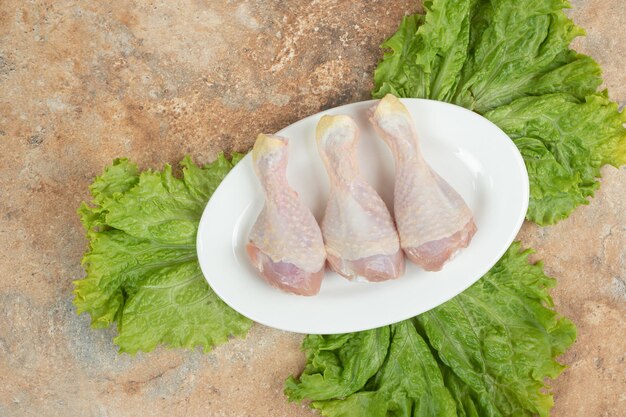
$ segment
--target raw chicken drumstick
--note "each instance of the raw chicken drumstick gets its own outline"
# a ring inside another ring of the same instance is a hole
[[[288,139],[282,137],[262,134],[257,137],[252,153],[253,165],[265,195],[265,204],[250,233],[246,250],[253,265],[267,282],[282,290],[300,295],[313,295],[318,294],[324,274],[326,256],[321,231],[312,213],[301,201],[296,193],[287,182],[286,173],[288,157]]]
[[[388,93],[372,110],[369,117],[375,129],[391,149],[395,162],[394,213],[402,248],[410,260],[428,271],[437,271],[460,249],[468,246],[476,230],[472,213],[460,195],[426,163],[421,153],[414,123],[408,111],[398,98]]]
[[[330,182],[330,195],[321,227],[330,268],[350,280],[360,276],[369,281],[380,281],[397,278],[404,272],[404,258],[392,218],[385,204],[374,189],[361,176],[356,160],[358,137],[358,130],[354,121],[348,116],[323,116],[317,126],[316,136],[319,152],[326,168]]]

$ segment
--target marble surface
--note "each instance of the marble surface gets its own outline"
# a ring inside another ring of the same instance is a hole
[[[219,1],[197,0],[182,2],[3,0],[0,5],[0,416],[308,416],[313,412],[287,402],[282,393],[283,379],[301,369],[305,360],[299,349],[302,336],[255,325],[246,340],[235,340],[207,354],[196,351],[158,349],[148,354],[119,355],[111,341],[114,330],[91,331],[88,316],[77,316],[71,302],[72,281],[85,275],[79,263],[87,241],[74,210],[88,195],[88,183],[115,157],[128,156],[145,168],[176,162],[189,152],[199,162],[210,162],[219,151],[248,150],[257,131],[274,131],[322,109],[368,98],[372,71],[381,55],[377,45],[394,32],[402,16],[420,7],[414,1]],[[578,324],[579,340],[562,358],[570,367],[553,385],[557,397],[553,417],[625,416],[626,404],[625,323],[626,279],[626,169],[603,168],[602,187],[590,205],[579,208],[570,218],[548,229],[525,223],[519,237],[525,245],[535,247],[549,274],[558,278],[559,285],[553,292],[558,309]],[[588,36],[575,42],[575,48],[594,57],[601,65],[613,100],[626,103],[626,9],[620,0],[575,0],[570,15],[587,30]]]

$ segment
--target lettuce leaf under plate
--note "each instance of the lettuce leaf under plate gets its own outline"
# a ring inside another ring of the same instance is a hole
[[[213,192],[240,157],[236,155],[230,162],[221,154],[216,161],[204,167],[199,167],[186,157],[181,163],[183,173],[182,178],[175,177],[169,164],[160,172],[147,171],[139,172],[137,166],[124,159],[115,160],[91,186],[92,202],[80,205],[79,212],[89,240],[89,249],[82,260],[87,276],[75,282],[74,301],[79,314],[85,312],[90,314],[93,328],[104,328],[116,322],[119,335],[114,340],[122,352],[150,351],[160,344],[176,347],[192,348],[199,345],[208,350],[218,344],[226,342],[229,336],[244,336],[253,323],[224,304],[211,289],[204,278],[197,262],[195,240],[197,228],[203,209]]]

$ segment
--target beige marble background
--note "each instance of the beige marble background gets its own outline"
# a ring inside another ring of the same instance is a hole
[[[219,150],[248,150],[257,131],[274,131],[318,110],[368,98],[373,70],[380,55],[378,45],[395,31],[402,15],[415,11],[419,5],[412,1],[211,1],[207,0],[138,2],[134,1],[2,0],[0,4],[0,416],[310,416],[310,410],[288,403],[281,393],[284,378],[302,369],[304,357],[299,351],[301,336],[255,325],[246,340],[236,340],[209,353],[161,349],[134,357],[117,354],[112,330],[91,331],[88,316],[77,317],[71,302],[72,280],[83,277],[80,260],[87,241],[74,210],[88,195],[87,185],[114,157],[128,156],[144,167],[160,168],[164,162],[175,163],[188,152],[199,162],[211,161]],[[559,284],[553,293],[559,310],[576,321],[580,338],[563,359],[570,367],[553,385],[556,396],[555,417],[624,417],[626,408],[625,321],[626,281],[626,169],[605,168],[602,188],[593,201],[556,226],[543,229],[527,223],[518,237],[536,249],[548,273],[558,278]],[[613,100],[626,103],[626,9],[622,0],[575,0],[570,14],[589,34],[575,42],[576,48],[600,61]]]

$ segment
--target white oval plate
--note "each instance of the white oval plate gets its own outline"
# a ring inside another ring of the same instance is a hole
[[[238,312],[257,322],[279,329],[301,333],[330,334],[359,331],[379,327],[415,316],[439,305],[465,290],[492,267],[513,241],[524,219],[528,205],[529,187],[527,172],[522,157],[508,136],[488,120],[464,108],[441,102],[419,99],[402,99],[414,119],[425,158],[432,167],[461,194],[473,212],[478,230],[468,248],[464,249],[439,272],[427,272],[407,261],[406,274],[400,279],[381,283],[351,282],[328,270],[318,296],[308,297],[287,294],[267,284],[250,265],[245,250],[248,234],[265,201],[262,190],[252,169],[251,156],[247,155],[220,184],[207,205],[201,219],[197,237],[197,248],[200,265],[209,284],[221,299]],[[394,167],[390,151],[372,130],[365,113],[376,101],[365,101],[330,109],[298,121],[277,133],[290,139],[288,180],[319,221],[325,207],[328,191],[327,175],[318,154],[314,135],[317,122],[323,114],[345,114],[354,117],[360,129],[359,155],[361,171],[391,208],[393,189]]]

